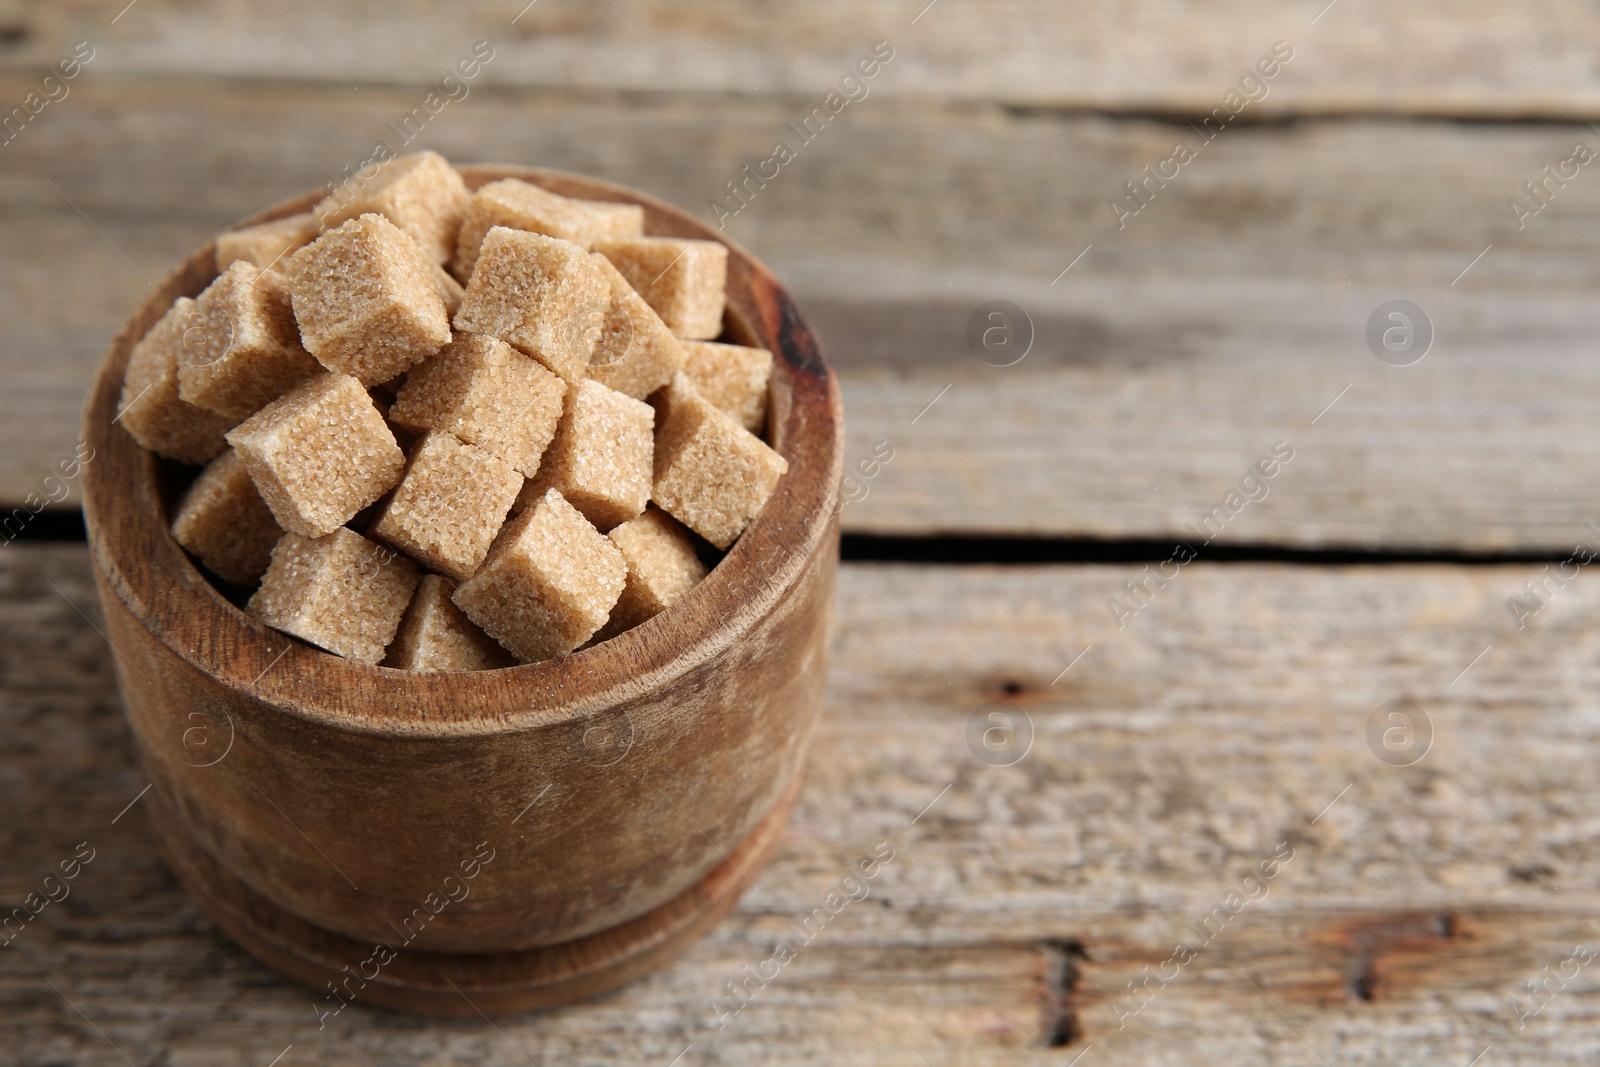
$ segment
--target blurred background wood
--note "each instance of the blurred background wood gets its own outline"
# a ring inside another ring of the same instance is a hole
[[[827,91],[866,45],[886,39],[902,54],[878,91],[903,98],[1093,111],[1207,111],[1274,40],[1286,40],[1298,52],[1296,76],[1275,87],[1268,109],[1279,114],[1389,113],[1591,120],[1600,101],[1600,79],[1590,46],[1600,28],[1600,13],[1582,0],[1560,0],[1531,7],[1506,0],[1416,0],[1399,8],[1374,0],[1077,2],[1064,8],[1048,0],[1007,0],[979,5],[958,0],[775,2],[604,0],[600,2],[481,0],[442,6],[419,0],[357,0],[333,6],[290,0],[268,4],[147,0],[109,26],[121,6],[71,0],[40,6],[9,0],[2,10],[11,29],[7,66],[48,65],[61,44],[86,37],[106,45],[104,73],[124,77],[171,75],[306,83],[421,84],[438,78],[467,44],[486,37],[504,50],[485,77],[496,88],[613,89],[645,94],[807,95]]]
[[[91,38],[97,58],[3,153],[5,392],[0,399],[0,503],[18,502],[74,443],[72,416],[108,338],[142,290],[203,238],[266,203],[342,177],[423,100],[421,85],[487,38],[497,51],[463,101],[447,105],[414,142],[460,159],[535,161],[633,184],[699,212],[813,105],[847,65],[888,39],[896,58],[727,228],[788,280],[827,338],[851,407],[852,456],[888,439],[897,458],[846,517],[848,532],[1023,533],[1087,538],[1170,537],[1218,501],[1263,449],[1280,438],[1305,447],[1275,499],[1224,536],[1261,544],[1557,551],[1593,519],[1600,460],[1587,424],[1599,184],[1575,178],[1521,228],[1506,202],[1595,131],[1537,98],[1588,107],[1570,51],[1592,10],[1420,5],[1397,15],[1345,0],[1320,15],[1205,5],[998,9],[940,2],[913,24],[895,4],[846,11],[781,4],[759,17],[739,5],[535,5],[513,26],[497,5],[469,6],[458,24],[420,4],[395,8],[226,5],[193,7],[143,0],[113,26],[86,7],[22,8],[0,17],[0,100],[20,99],[39,79],[33,65]],[[987,368],[966,351],[961,332],[975,305],[999,297],[1023,306],[1037,329],[1033,352],[1015,368]],[[1421,303],[1437,328],[1433,352],[1410,369],[1378,364],[1362,340],[1368,314],[1394,295]],[[1235,125],[1204,146],[1191,128],[1278,39],[1297,51]],[[1107,202],[1183,138],[1200,156],[1119,230]],[[1479,120],[1521,115],[1540,122],[1440,121],[1453,112],[1416,94],[1477,100]],[[1153,96],[1116,48],[1168,89]],[[751,90],[717,50],[761,75]],[[913,429],[910,419],[948,384],[953,388]],[[1312,428],[1311,421],[1348,383],[1353,388]]]
[[[1217,540],[1255,554],[1324,548],[1565,558],[1600,518],[1595,346],[1600,186],[1586,165],[1520,219],[1509,203],[1583,144],[1600,148],[1599,14],[1591,3],[1161,2],[576,3],[115,3],[0,4],[0,102],[10,108],[80,39],[97,49],[83,75],[0,152],[0,509],[10,511],[74,448],[83,391],[109,339],[153,280],[233,219],[354,170],[479,39],[496,57],[412,142],[458,159],[547,164],[637,186],[700,214],[881,40],[896,54],[854,101],[726,226],[779,273],[820,329],[845,389],[852,463],[886,440],[894,454],[844,513],[846,533],[1158,542],[1183,536],[1280,439],[1296,456]],[[77,840],[104,841],[100,859],[10,947],[0,993],[27,1063],[120,1059],[47,980],[136,1062],[268,1064],[335,1060],[671,1062],[807,1063],[1412,1063],[1587,1062],[1595,1053],[1596,980],[1586,968],[1520,1029],[1509,1002],[1595,937],[1595,592],[1580,578],[1519,631],[1506,604],[1542,566],[1191,564],[1120,630],[1106,604],[1144,565],[1011,568],[847,564],[827,726],[790,844],[730,920],[675,968],[591,1006],[498,1024],[429,1024],[353,1007],[319,1036],[308,997],[220,939],[159,866],[137,812],[108,824],[143,785],[129,765],[104,642],[67,600],[93,614],[81,548],[12,544],[0,552],[0,707],[9,751],[0,902],[20,901]],[[709,1004],[880,839],[899,849],[882,878],[720,1033]],[[1270,890],[1119,1031],[1116,1004],[1261,857],[1287,839],[1297,852]],[[1421,304],[1437,331],[1431,352],[1410,368],[1380,364],[1363,338],[1369,315],[1396,296]],[[962,340],[972,310],[991,298],[1016,302],[1033,319],[1034,347],[1016,366],[985,366]],[[1397,697],[1426,709],[1436,748],[1414,768],[1386,767],[1364,741],[1369,714]],[[993,705],[1032,716],[1034,749],[1013,768],[984,766],[965,740]],[[1213,141],[1194,129],[1278,40],[1295,56]],[[1107,203],[1181,141],[1198,153],[1122,228]]]

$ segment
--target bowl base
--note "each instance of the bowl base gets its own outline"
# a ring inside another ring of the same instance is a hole
[[[575,940],[526,950],[478,954],[399,951],[371,977],[364,974],[348,982],[361,966],[373,966],[373,946],[313,925],[283,910],[238,880],[182,832],[181,823],[151,794],[150,820],[160,852],[183,886],[225,933],[252,954],[283,973],[318,990],[312,1005],[318,1013],[337,1013],[345,1002],[329,992],[329,983],[345,982],[356,990],[353,1001],[434,1016],[465,1016],[514,1013],[562,1005],[605,992],[659,967],[693,943],[733,907],[749,883],[748,876],[764,865],[782,839],[803,778],[803,764],[770,811],[720,865],[689,889],[639,918]]]

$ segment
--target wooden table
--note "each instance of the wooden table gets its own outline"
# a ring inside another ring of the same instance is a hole
[[[845,389],[852,461],[893,452],[849,508],[835,661],[822,734],[788,842],[730,918],[672,968],[593,1003],[540,1016],[441,1023],[352,1007],[319,1031],[312,998],[221,938],[154,856],[81,544],[42,542],[57,518],[0,547],[1,903],[16,906],[84,841],[95,858],[0,954],[6,1060],[26,1064],[643,1063],[1016,1064],[1578,1064],[1600,1053],[1600,841],[1599,585],[1567,558],[1599,549],[1599,178],[1593,164],[1546,182],[1579,143],[1600,149],[1593,6],[1499,2],[1126,3],[659,3],[399,5],[68,3],[0,6],[0,103],[18,102],[84,38],[96,58],[1,151],[0,512],[20,507],[75,445],[80,398],[109,337],[151,280],[230,220],[356,167],[450,65],[487,39],[496,56],[410,147],[596,173],[700,210],[881,40],[895,58],[727,227],[788,280],[823,334]],[[882,841],[894,860],[737,1014],[713,1005]],[[1004,368],[975,359],[964,340],[969,317],[988,299],[1019,304],[1034,326],[1027,358]],[[1406,367],[1379,361],[1364,336],[1375,309],[1400,297],[1424,308],[1435,335],[1427,357]],[[1278,40],[1295,55],[1213,140],[1195,130]],[[1195,152],[1135,215],[1107,206],[1182,141]],[[1278,441],[1294,452],[1250,503],[1228,495]],[[1162,567],[1181,538],[1199,558]]]

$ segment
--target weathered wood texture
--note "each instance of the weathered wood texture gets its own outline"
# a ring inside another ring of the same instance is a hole
[[[891,42],[896,61],[872,89],[886,96],[969,99],[1077,109],[1209,111],[1277,39],[1291,43],[1297,59],[1256,110],[1273,114],[1372,112],[1588,118],[1600,107],[1600,81],[1587,48],[1600,30],[1600,14],[1579,0],[1530,5],[1504,0],[1417,0],[1400,6],[1376,0],[1247,0],[1226,5],[1168,0],[974,3],[957,0],[837,0],[747,4],[732,0],[605,0],[493,0],[440,6],[420,1],[325,4],[296,0],[259,4],[141,0],[131,9],[79,0],[43,5],[7,0],[0,9],[7,35],[0,56],[10,69],[47,66],[77,39],[95,43],[95,77],[183,73],[226,78],[281,79],[361,86],[435,81],[478,40],[492,41],[497,51],[482,79],[498,86],[821,95],[876,41]]]
[[[1106,202],[1179,139],[1201,144],[1186,124],[1012,115],[996,110],[870,98],[811,145],[727,225],[729,233],[775,267],[819,328],[845,389],[852,464],[887,439],[895,456],[844,515],[847,531],[1173,537],[1218,503],[1275,440],[1291,441],[1297,456],[1263,500],[1230,523],[1223,540],[1283,544],[1561,550],[1600,512],[1590,487],[1600,478],[1600,441],[1593,431],[1600,188],[1585,169],[1520,229],[1505,201],[1594,132],[1586,126],[1506,126],[1348,121],[1227,129],[1120,230]],[[212,232],[272,201],[340,177],[414,102],[415,92],[159,82],[98,86],[87,80],[8,146],[0,186],[4,393],[0,393],[0,499],[14,506],[72,446],[82,391],[105,346],[147,287]],[[442,113],[418,141],[458,159],[528,160],[626,182],[697,211],[745,162],[761,158],[795,112],[786,102],[760,99],[630,100],[605,95],[480,93]],[[1036,325],[1034,350],[1016,367],[987,367],[967,352],[963,329],[977,303],[997,297],[1018,302]],[[1437,330],[1432,352],[1413,367],[1387,367],[1369,352],[1362,331],[1379,303],[1401,295],[1422,304]],[[0,92],[17,96],[29,83],[6,76]]]
[[[1488,1063],[1580,1064],[1600,1053],[1600,984],[1588,966],[1519,1030],[1507,998],[1535,1003],[1520,987],[1596,940],[1600,797],[1591,754],[1600,737],[1598,587],[1581,577],[1518,633],[1504,605],[1532,568],[1189,566],[1120,632],[1102,606],[1132,568],[844,568],[829,708],[789,842],[728,921],[671,968],[599,1001],[541,1016],[435,1024],[350,1006],[318,1032],[313,998],[222,940],[157,861],[141,805],[116,818],[140,791],[113,689],[110,651],[79,610],[96,615],[82,548],[13,546],[0,553],[0,712],[6,746],[0,902],[16,905],[82,840],[97,851],[64,902],[50,905],[5,949],[0,992],[12,1059],[20,1064],[121,1062],[108,1041],[137,1063],[263,1066],[291,1046],[278,1067],[341,1062],[671,1062],[764,1064],[1066,1064],[1092,1045],[1083,1064],[1466,1064],[1491,1044]],[[765,959],[879,841],[895,848],[894,859],[721,1031],[710,1000]],[[1364,740],[1370,711],[1402,696],[1421,705],[1435,732],[1431,752],[1409,769],[1380,763]],[[968,738],[993,709],[1030,717],[1032,750],[1009,768],[979,762]],[[1204,946],[1195,929],[1286,842],[1294,857]],[[1176,940],[1199,950],[1119,1031],[1116,999],[1169,957]]]

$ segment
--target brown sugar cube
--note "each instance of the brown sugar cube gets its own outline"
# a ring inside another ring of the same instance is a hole
[[[783,457],[697,393],[691,381],[681,372],[660,395],[657,410],[659,427],[654,456],[654,482],[652,497],[662,508],[717,547],[727,549],[763,507],[788,465]]]
[[[610,286],[582,248],[568,241],[498,226],[489,230],[453,325],[460,331],[496,336],[539,361],[570,383],[584,377],[596,330],[610,304]]]
[[[359,382],[349,376],[323,373],[269,405],[227,434],[279,525],[287,531],[312,538],[328,534],[378,498],[399,480],[406,460],[373,400]]]
[[[126,367],[117,420],[141,446],[161,456],[191,464],[203,464],[227,447],[223,434],[238,420],[192,405],[181,400],[177,369],[183,350],[183,335],[193,314],[194,300],[181,296],[135,346]]]
[[[265,624],[347,658],[378,665],[395,634],[420,576],[414,564],[391,549],[376,544],[341,526],[324,537],[310,538],[287,532],[272,550],[271,561],[259,588],[247,602],[247,611]]]
[[[396,547],[428,567],[458,580],[472,576],[484,559],[522,485],[523,477],[517,470],[488,451],[462,442],[449,433],[434,431],[426,435],[414,451],[399,486],[367,530],[368,535]]]
[[[515,659],[467,617],[450,599],[456,587],[447,579],[433,573],[422,576],[382,665],[414,671],[454,672],[494,669],[515,665]]]
[[[392,392],[386,389],[386,383],[368,388],[368,393],[380,415],[387,421],[389,417],[389,413],[399,388],[403,387],[404,378],[394,380],[397,384]]]
[[[414,450],[422,435],[393,423],[388,423],[389,428],[402,452],[409,456]],[[365,531],[365,526],[352,520],[352,526],[359,531]]]
[[[389,416],[397,391],[403,386],[405,378],[395,379],[393,390],[386,391],[384,386],[376,386],[368,389],[368,393],[403,453],[409,456],[420,434],[398,424],[392,421]],[[356,523],[353,527],[363,533],[365,527]]]
[[[707,569],[697,556],[691,539],[682,526],[658,508],[650,507],[639,516],[611,530],[607,536],[622,554],[627,570],[625,586],[605,626],[596,636],[598,640],[606,640],[651,618],[668,608],[706,576]]]
[[[387,418],[389,407],[392,403],[408,379],[408,374],[403,374],[385,382],[376,384],[368,387],[368,391],[378,405],[381,413]]]
[[[260,495],[239,456],[229,448],[210,463],[180,499],[172,526],[173,538],[216,575],[237,585],[253,585],[267,569],[272,552],[283,532]]]
[[[526,508],[544,496],[545,489],[557,488],[566,500],[598,528],[605,531],[641,513],[651,493],[654,412],[650,406],[589,379],[572,388],[554,439],[541,462],[537,475],[525,486],[519,503]]]
[[[237,423],[318,372],[317,362],[303,349],[287,292],[277,272],[264,273],[243,260],[234,262],[198,296],[186,321],[178,363],[179,395],[187,402],[227,416]]]
[[[434,353],[451,340],[449,320],[432,265],[415,242],[382,215],[365,214],[327,232],[291,257],[286,268],[294,315],[307,350],[330,371],[353,376],[368,386],[390,380]]]
[[[554,437],[568,387],[565,382],[539,363],[495,338],[479,334],[459,334],[452,343],[410,373],[387,415],[392,422],[413,431],[440,430],[489,451],[529,477],[538,471],[541,457]]]
[[[452,600],[478,625],[516,655],[529,662],[547,659],[576,649],[603,627],[625,584],[626,566],[619,550],[555,490],[550,490],[535,504],[505,526],[478,573],[458,587]]]
[[[591,259],[610,285],[610,302],[589,359],[588,372],[590,377],[625,395],[641,400],[670,380],[673,373],[683,365],[684,351],[681,343],[604,255],[593,253]]]
[[[664,237],[635,237],[598,242],[595,248],[611,261],[677,337],[708,340],[721,334],[726,297],[727,247],[718,242]]]
[[[370,179],[359,173],[343,182],[312,210],[324,227],[331,228],[366,213],[380,214],[409,235],[435,264],[447,264],[455,251],[457,234],[471,196],[458,172],[438,153],[426,151],[398,157],[381,165]]]
[[[685,359],[682,369],[701,395],[715,406],[730,415],[752,433],[759,434],[765,420],[769,382],[773,360],[769,350],[704,341],[682,341]]]
[[[507,178],[482,185],[473,195],[458,234],[452,271],[465,282],[472,274],[483,238],[491,227],[498,226],[538,233],[572,242],[588,249],[600,240],[640,235],[643,227],[643,209],[639,205],[570,199],[518,179]]]
[[[244,260],[261,270],[278,269],[288,254],[310,243],[321,233],[321,226],[315,215],[308,212],[221,233],[216,239],[215,257],[218,271],[223,271],[235,261]]]
[[[447,316],[453,316],[459,307],[465,291],[463,286],[441,266],[434,264],[432,274],[436,288],[444,305]]]

